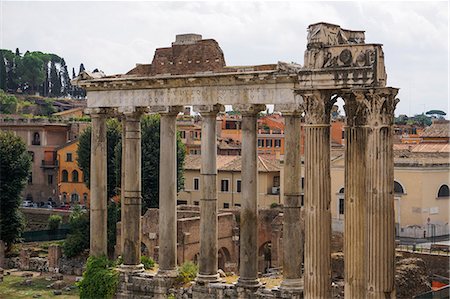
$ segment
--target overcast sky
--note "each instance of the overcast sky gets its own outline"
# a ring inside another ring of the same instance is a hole
[[[70,68],[75,67],[77,73],[81,61],[89,71],[98,68],[109,74],[124,73],[134,67],[135,63],[151,63],[155,48],[170,46],[178,33],[199,33],[205,38],[212,38],[218,41],[224,53],[227,65],[247,65],[273,63],[280,61],[303,63],[303,55],[306,45],[306,28],[310,24],[322,21],[338,24],[345,29],[366,30],[366,43],[384,43],[385,64],[388,76],[388,85],[400,88],[399,97],[401,101],[397,107],[396,114],[415,114],[432,109],[440,109],[449,112],[449,30],[448,1],[436,2],[238,2],[40,2],[17,2],[0,0],[0,48],[14,50],[18,47],[22,53],[28,50],[54,53],[63,57]]]

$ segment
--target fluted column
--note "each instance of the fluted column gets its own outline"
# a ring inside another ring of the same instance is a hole
[[[91,152],[90,185],[91,198],[90,203],[90,256],[98,256],[107,255],[107,154],[106,131],[106,110],[101,108],[91,108],[86,111],[91,117],[92,128],[91,139]]]
[[[354,91],[357,101],[363,104],[367,110],[367,122],[369,129],[367,138],[368,142],[366,179],[367,192],[367,283],[366,298],[396,298],[394,281],[395,275],[395,231],[394,198],[393,184],[394,180],[393,141],[392,129],[395,107],[398,101],[395,97],[399,89],[391,88],[376,88],[372,89]]]
[[[240,104],[233,107],[242,113],[242,118],[242,200],[240,212],[240,276],[237,283],[238,287],[251,288],[258,287],[260,284],[258,278],[258,246],[257,242],[258,224],[258,212],[257,207],[258,197],[257,182],[258,178],[257,159],[257,115],[260,111],[265,110],[265,105]]]
[[[201,188],[202,196],[200,202],[200,243],[199,270],[196,281],[201,284],[211,282],[216,282],[221,281],[218,272],[218,243],[217,194],[217,168],[216,166],[217,152],[216,119],[217,113],[224,107],[220,105],[212,106],[194,106],[194,110],[201,113],[202,119],[201,160]]]
[[[331,183],[330,178],[330,113],[334,102],[331,98],[332,93],[328,91],[313,90],[299,93],[303,96],[305,113],[305,231],[305,253],[304,294],[305,298],[331,298],[331,251],[330,247],[331,237],[331,213],[330,206],[331,196],[330,187]]]
[[[126,173],[125,172],[125,168],[126,140],[126,124],[125,117],[123,114],[121,118],[122,132],[122,139],[121,144],[122,142],[121,157],[121,219],[125,218],[123,206],[122,206],[125,201],[125,195],[124,191],[125,178]],[[121,234],[120,243],[118,245],[120,249],[120,255],[123,255],[124,241],[124,229],[123,222],[121,222],[121,231],[120,236]]]
[[[141,125],[140,120],[142,111],[134,107],[126,107],[118,111],[124,114],[125,132],[124,165],[123,163],[124,171],[122,186],[123,190],[123,201],[122,203],[123,217],[121,221],[122,225],[123,253],[122,252],[123,263],[121,266],[122,270],[130,271],[134,272],[143,271],[143,267],[140,261],[141,253],[141,208],[142,204],[141,191]]]
[[[176,136],[176,118],[179,112],[182,111],[182,106],[166,106],[159,109],[155,106],[153,110],[159,112],[161,116],[160,121],[160,157],[159,190],[159,267],[157,275],[160,277],[171,277],[173,278],[177,276],[177,217],[176,212],[177,190],[177,159]]]
[[[344,260],[345,298],[365,298],[366,284],[366,248],[367,227],[366,214],[367,210],[366,183],[366,160],[367,142],[366,107],[356,100],[352,93],[345,93],[343,97],[345,101],[346,122],[345,133],[346,137],[345,152],[345,185],[344,224],[345,228],[344,233]]]
[[[299,291],[303,289],[302,267],[303,251],[303,242],[301,226],[301,158],[300,148],[301,118],[302,109],[297,105],[290,105],[290,107],[283,107],[275,106],[275,109],[282,112],[285,120],[285,144],[284,167],[284,195],[283,218],[283,280],[281,284],[281,289]]]

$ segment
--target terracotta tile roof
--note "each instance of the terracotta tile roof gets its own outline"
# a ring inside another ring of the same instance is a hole
[[[425,130],[418,135],[421,137],[450,137],[450,122],[434,122],[432,125],[424,129]]]
[[[421,143],[419,144],[394,144],[394,151],[396,152],[405,151],[413,153],[450,153],[450,144],[446,143]]]
[[[223,171],[241,171],[242,156],[233,156],[217,155],[217,169]],[[270,156],[258,156],[258,172],[275,172],[280,171],[280,161],[274,157]],[[201,155],[187,155],[185,159],[185,169],[190,170],[200,170],[201,164]]]

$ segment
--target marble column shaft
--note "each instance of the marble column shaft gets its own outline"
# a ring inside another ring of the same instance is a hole
[[[394,204],[394,192],[393,188],[394,182],[393,139],[392,130],[395,106],[398,101],[395,97],[398,90],[393,88],[378,88],[357,94],[357,99],[366,105],[368,112],[368,124],[370,128],[368,133],[367,168],[366,173],[367,199],[367,285],[366,298],[381,299],[396,297],[394,281],[395,275],[395,227]]]
[[[107,152],[106,129],[106,114],[93,112],[91,115],[92,130],[91,139],[91,155],[90,186],[91,197],[90,204],[90,256],[98,256],[107,255]]]
[[[177,215],[176,211],[177,193],[177,159],[176,136],[176,119],[179,109],[171,109],[172,107],[168,107],[169,111],[161,113],[160,124],[160,161],[159,194],[159,266],[158,275],[166,277],[177,277]]]
[[[301,116],[300,112],[293,112],[289,113],[283,113],[285,120],[285,150],[284,173],[284,187],[283,230],[283,280],[281,284],[281,288],[290,289],[300,289],[303,287],[302,272],[303,246],[303,241],[301,227],[301,167],[300,144],[301,122]]]
[[[141,112],[132,112],[130,113],[125,113],[125,149],[124,160],[123,192],[124,200],[122,204],[123,214],[122,222],[123,242],[123,264],[126,266],[132,266],[139,270],[142,268],[140,260],[141,254],[141,173],[141,126],[140,122]]]
[[[243,110],[240,108],[242,115],[242,197],[240,213],[240,276],[238,280],[238,286],[250,288],[259,286],[258,273],[258,246],[257,242],[258,226],[258,212],[257,208],[258,200],[257,180],[258,176],[257,137],[257,115],[260,111],[265,109],[265,105],[250,105]]]
[[[326,299],[331,298],[331,217],[330,203],[331,199],[330,158],[330,116],[331,108],[334,102],[330,99],[331,92],[315,90],[308,93],[303,94],[305,113],[305,215],[305,251],[304,294],[305,298],[321,298]]]
[[[217,165],[216,167],[217,151],[216,118],[218,110],[214,108],[210,111],[201,112],[202,120],[201,165],[201,188],[202,196],[200,202],[200,244],[199,267],[199,272],[197,276],[197,281],[201,283],[210,282],[218,282],[220,279],[218,272],[218,240],[217,197]]]

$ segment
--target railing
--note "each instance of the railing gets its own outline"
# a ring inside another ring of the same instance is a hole
[[[42,162],[41,167],[46,168],[53,168],[58,166],[58,161],[56,160],[52,161],[42,160]]]

